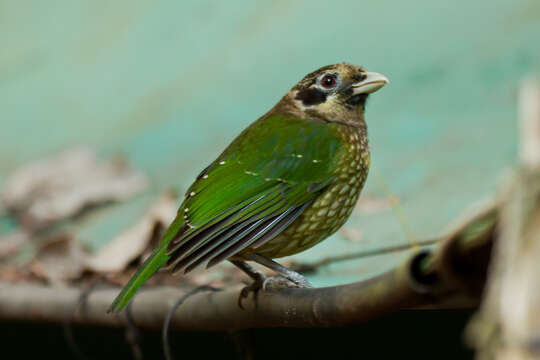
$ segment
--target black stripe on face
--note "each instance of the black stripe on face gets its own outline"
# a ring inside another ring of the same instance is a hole
[[[319,104],[325,102],[327,97],[327,93],[315,88],[310,88],[299,91],[297,94],[296,97],[297,100],[301,100],[304,106],[310,106]]]

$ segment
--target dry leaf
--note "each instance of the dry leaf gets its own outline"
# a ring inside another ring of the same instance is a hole
[[[87,257],[85,264],[88,270],[102,273],[123,271],[129,263],[144,253],[152,239],[155,233],[156,226],[167,226],[174,218],[176,214],[178,204],[176,198],[173,194],[167,193],[159,199],[135,225],[120,234],[95,255]]]
[[[0,236],[0,260],[3,260],[11,256],[15,255],[22,246],[27,242],[29,238],[28,234],[22,231],[17,231],[4,236]]]
[[[28,279],[28,273],[22,269],[12,265],[0,264],[0,282],[16,283]]]
[[[86,255],[83,248],[79,243],[68,236],[61,236],[43,245],[38,251],[36,256],[30,264],[30,270],[34,275],[51,283],[57,285],[65,285],[70,280],[76,279],[80,277],[84,269],[83,260]]]
[[[123,163],[116,161],[103,162],[98,160],[94,152],[87,149],[77,149],[64,152],[56,156],[27,165],[17,171],[5,181],[5,185],[0,195],[0,202],[4,208],[13,213],[20,219],[24,227],[31,230],[40,229],[56,221],[75,216],[88,207],[114,201],[121,201],[143,190],[147,185],[147,180],[145,176],[129,169]]]

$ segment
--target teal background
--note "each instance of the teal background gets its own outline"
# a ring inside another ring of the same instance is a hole
[[[513,164],[516,156],[516,94],[521,78],[540,69],[540,2],[536,0],[479,0],[435,1],[431,0],[327,1],[56,1],[6,1],[0,2],[0,182],[23,163],[78,145],[96,148],[104,158],[123,153],[135,167],[150,175],[153,184],[147,193],[121,205],[109,208],[72,227],[79,239],[96,250],[136,220],[156,195],[171,187],[184,192],[194,177],[245,127],[269,109],[305,74],[326,64],[347,61],[387,75],[392,83],[370,98],[367,111],[373,167],[364,193],[378,198],[397,197],[400,206],[368,214],[356,210],[347,226],[362,232],[360,241],[350,241],[339,235],[296,257],[300,260],[314,260],[327,256],[406,243],[408,233],[420,240],[440,235],[446,225],[471,204],[493,194],[503,169]],[[397,253],[328,266],[310,280],[321,286],[371,276],[396,264],[408,253]]]

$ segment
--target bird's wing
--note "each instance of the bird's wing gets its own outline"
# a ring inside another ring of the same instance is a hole
[[[176,218],[167,231],[159,246],[133,277],[110,308],[114,311],[120,310],[143,283],[160,267],[167,263],[170,270],[188,272],[206,261],[208,268],[250,246],[259,246],[281,232],[309,206],[334,177],[338,152],[343,150],[340,139],[334,127],[320,121],[291,118],[274,115],[261,118],[239,135],[219,157],[200,174],[188,190]]]

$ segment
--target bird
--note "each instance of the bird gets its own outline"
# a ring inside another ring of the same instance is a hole
[[[281,265],[273,259],[293,255],[312,247],[336,232],[349,218],[366,180],[370,164],[370,155],[365,117],[365,107],[368,96],[390,82],[383,74],[366,71],[363,67],[346,63],[325,66],[308,74],[287,92],[275,106],[241,132],[223,152],[198,175],[187,191],[176,216],[151,254],[139,268],[112,303],[108,312],[120,312],[145,282],[160,268],[187,273],[204,263],[208,269],[226,259],[253,278],[253,283],[243,289],[247,291],[265,289],[270,284],[289,287],[313,287],[302,275]],[[267,277],[247,263],[254,262],[276,271],[277,276]]]

